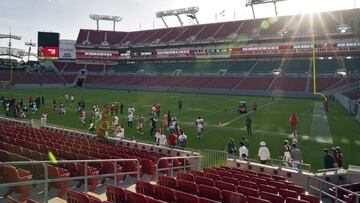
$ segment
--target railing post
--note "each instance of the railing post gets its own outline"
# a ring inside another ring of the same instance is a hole
[[[335,187],[335,203],[339,202],[338,201],[338,189],[339,188]]]
[[[184,158],[183,166],[184,174],[186,171],[186,158]]]
[[[141,171],[140,172],[141,168],[140,170],[140,164],[139,160],[136,160],[137,166],[137,180],[140,179],[140,175]]]
[[[89,163],[85,162],[85,192],[88,192],[88,164]]]
[[[155,165],[155,181],[159,180],[158,179],[158,165],[161,159],[162,158],[160,158]]]
[[[174,159],[171,159],[171,173],[170,173],[172,177],[174,175],[174,171],[173,164]]]
[[[115,170],[114,175],[115,173],[114,180],[114,185],[118,186],[117,185],[117,161],[115,161],[114,164],[114,172]]]
[[[45,170],[45,186],[44,184],[45,188],[44,194],[45,196],[45,202],[47,203],[48,201],[48,178],[49,180],[48,173],[48,165],[49,164],[45,163],[45,168],[44,166]]]

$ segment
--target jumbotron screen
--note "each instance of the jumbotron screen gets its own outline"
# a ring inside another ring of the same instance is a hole
[[[38,59],[43,60],[57,60],[59,56],[59,43],[60,35],[59,33],[43,32],[38,32]]]

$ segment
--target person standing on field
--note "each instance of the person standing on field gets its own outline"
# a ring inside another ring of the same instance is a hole
[[[295,114],[297,113],[293,113],[290,118],[290,123],[292,130],[293,131],[297,129],[298,122],[299,120],[297,115]]]
[[[258,154],[259,160],[260,158],[260,163],[262,164],[266,164],[267,160],[270,160],[271,159],[270,152],[264,141],[262,141],[261,143],[260,141],[260,146]]]
[[[248,114],[246,121],[247,133],[248,135],[252,135],[252,120],[250,116]]]
[[[181,97],[178,101],[178,107],[179,111],[182,111],[183,105],[183,100],[182,102]]]

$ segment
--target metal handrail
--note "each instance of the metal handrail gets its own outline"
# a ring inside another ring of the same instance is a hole
[[[10,187],[27,185],[32,184],[44,184],[45,188],[44,190],[45,202],[47,202],[49,198],[48,197],[49,183],[56,182],[66,181],[81,180],[85,180],[84,187],[85,185],[85,192],[89,191],[88,190],[88,178],[99,178],[110,177],[114,176],[114,183],[116,186],[117,180],[117,175],[127,175],[136,174],[138,180],[140,177],[140,163],[138,159],[107,159],[105,160],[60,160],[56,162],[56,164],[77,163],[85,163],[84,171],[85,169],[85,176],[68,177],[64,178],[49,179],[48,166],[55,164],[53,161],[31,161],[9,162],[0,162],[0,166],[6,165],[19,166],[24,165],[28,165],[45,164],[44,170],[44,180],[40,180],[24,181],[10,183],[0,184],[0,188],[5,188]],[[91,163],[101,163],[103,162],[113,162],[114,166],[114,173],[108,174],[102,174],[92,175],[88,176],[87,172],[88,164]],[[137,166],[137,170],[133,172],[117,173],[117,162],[135,162]]]
[[[330,182],[326,181],[314,176],[308,176],[307,179],[308,187],[320,193],[320,199],[323,193],[324,194],[328,197],[332,198],[335,202],[335,203],[340,202],[346,202],[343,200],[339,199],[338,195],[338,191],[341,190],[346,192],[355,196],[356,200],[355,202],[358,202],[360,199],[360,194],[357,193],[349,190],[345,188],[334,184]],[[335,188],[335,196],[334,196],[323,190],[322,185],[325,184],[331,187]],[[312,179],[318,182],[315,183],[320,183],[320,188],[317,188],[317,187],[310,184]]]
[[[265,164],[269,166],[274,166],[279,168],[280,169],[289,169],[300,172],[310,172],[311,170],[311,164],[301,163],[295,163],[297,164],[297,168],[291,167],[290,165],[294,163],[292,162],[285,161],[278,159],[273,159],[273,158],[267,161],[269,161],[269,164]],[[251,163],[255,163],[260,164],[259,160],[257,159],[248,159],[247,162],[251,164]],[[240,157],[233,155],[232,155],[228,157],[236,161],[237,160],[239,160],[244,161],[238,158]],[[285,166],[284,164],[289,164],[289,166]]]
[[[159,158],[156,164],[155,165],[155,180],[159,179],[158,178],[158,172],[168,170],[170,169],[171,171],[170,173],[172,177],[174,174],[174,169],[183,169],[184,171],[185,172],[187,168],[191,168],[192,165],[186,165],[186,164],[176,167],[173,166],[173,161],[177,159],[183,159],[185,164],[186,160],[187,159],[191,159],[195,160],[200,158],[200,159],[204,157],[202,156],[179,156],[175,157],[165,157]],[[171,167],[163,168],[158,168],[161,160],[171,160]],[[196,161],[196,168],[198,168],[198,164]]]

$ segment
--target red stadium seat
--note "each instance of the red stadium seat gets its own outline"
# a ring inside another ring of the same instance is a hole
[[[260,186],[259,184],[259,190],[262,191],[268,192],[270,193],[277,194],[278,192],[277,188],[273,186],[261,184]]]
[[[263,178],[252,177],[251,180],[253,182],[257,184],[257,185],[261,185],[262,184],[267,185],[267,180]]]
[[[204,176],[204,173],[201,171],[195,170],[191,170],[190,173],[194,176]]]
[[[236,186],[238,186],[238,180],[235,178],[227,177],[223,177],[222,176],[221,181],[228,183],[230,183]]]
[[[199,198],[199,203],[222,203],[219,201],[215,201],[210,199],[204,198]]]
[[[147,200],[146,196],[142,195],[142,194],[131,192],[132,191],[125,190],[126,198],[126,202],[129,203],[146,203],[147,201]]]
[[[236,192],[226,191],[228,190],[223,190],[222,193],[222,202],[225,203],[246,203],[246,197],[242,194]]]
[[[219,176],[222,177],[232,177],[232,173],[225,171],[223,171],[219,170],[218,173]]]
[[[106,192],[107,200],[112,203],[125,203],[126,201],[126,197],[125,190],[119,187],[112,185],[107,184],[106,187]]]
[[[215,183],[215,187],[219,188],[221,190],[226,190],[235,192],[237,188],[236,187],[238,186],[233,185],[233,184],[221,181],[216,181]]]
[[[213,187],[215,185],[213,180],[209,178],[198,176],[196,176],[194,177],[196,184],[200,185],[198,184],[201,184]]]
[[[180,179],[177,179],[178,190],[184,192],[192,194],[197,194],[198,190],[197,185],[193,182],[188,181]]]
[[[199,202],[199,198],[195,195],[190,194],[179,191],[176,191],[176,202],[179,203],[197,203]]]
[[[263,199],[269,200],[270,202],[275,203],[284,203],[284,198],[281,196],[277,194],[267,192],[263,191],[261,192],[260,193],[260,197]]]
[[[311,203],[320,203],[320,197],[308,194],[302,193],[304,194],[300,194],[301,199],[304,200],[309,201]]]
[[[286,203],[311,203],[308,201],[304,200],[300,200],[296,198],[287,197],[286,199]]]
[[[258,185],[256,183],[248,181],[242,180],[241,179],[238,183],[239,187],[240,186],[251,188],[256,190],[258,189]]]
[[[61,168],[48,165],[48,171],[50,180],[51,179],[63,178],[71,176],[70,175],[70,173],[66,170]],[[49,183],[49,190],[52,188],[56,188],[61,190],[58,194],[57,196],[59,197],[63,197],[68,187],[68,181],[58,181],[60,182],[55,182]]]
[[[255,197],[251,197],[251,196],[247,198],[248,203],[273,203],[269,201],[270,200],[260,199]]]
[[[194,176],[192,174],[188,173],[178,172],[177,175],[177,179],[187,180],[188,181],[193,182],[194,180]]]
[[[115,168],[114,163],[110,162],[102,162],[102,167],[100,169],[99,174],[113,174],[115,173],[114,166]],[[121,180],[123,180],[124,177],[122,175],[118,175],[116,178],[117,182],[116,185],[118,185]],[[121,173],[122,171],[122,167],[120,165],[116,165],[116,169],[117,173]],[[109,177],[103,178],[101,182],[104,183],[106,179],[114,179],[114,176]]]
[[[218,173],[216,169],[210,168],[205,168],[203,169],[204,173],[216,174],[217,176]]]
[[[137,165],[135,161],[126,161],[121,163],[122,167],[122,172],[137,172]],[[135,174],[131,174],[133,175],[129,175],[135,177],[138,175]]]
[[[242,174],[234,174],[234,176],[233,174],[234,178],[238,179],[238,181],[243,180],[250,181],[250,177],[248,175]]]
[[[237,189],[238,192],[243,194],[248,197],[250,196],[255,197],[259,197],[259,194],[257,190],[251,188],[240,186],[238,186]]]
[[[96,178],[89,178],[88,181],[88,185],[90,186],[89,191],[90,191],[94,192],[98,184],[99,180]],[[87,174],[88,176],[97,175],[99,174],[99,172],[96,168],[88,166],[87,167]],[[78,175],[81,176],[85,176],[85,165],[83,164],[78,164]],[[81,187],[81,185],[85,182],[84,180],[80,180],[77,186],[77,187]]]
[[[216,181],[221,179],[222,178],[218,175],[210,173],[205,173],[204,176],[213,180]]]
[[[294,198],[298,198],[299,194],[298,196],[297,192],[291,190],[283,189],[279,189],[279,195],[280,195],[285,198],[289,197]]]
[[[147,159],[141,159],[141,177],[142,177],[144,173],[145,173],[152,176],[153,179],[155,176],[156,170],[155,172],[156,168],[156,164],[154,164],[151,160]]]
[[[167,160],[163,159],[159,161],[158,168],[161,173],[165,173],[167,175],[171,174],[170,173],[170,171],[171,163]]]
[[[151,183],[140,180],[137,180],[136,183],[136,192],[144,195],[154,197],[154,192],[153,185]]]
[[[158,179],[158,184],[162,186],[171,188],[173,189],[177,189],[177,182],[175,178],[167,176],[159,176]]]
[[[67,202],[70,203],[90,203],[90,201],[89,197],[85,194],[75,191],[74,191],[70,189],[68,189],[67,192]]]
[[[4,181],[8,183],[13,182],[25,181],[30,180],[32,176],[30,172],[21,169],[17,169],[16,167],[9,165],[4,165],[2,168],[3,175]],[[22,186],[18,186],[10,187],[8,191],[5,193],[4,197],[5,197],[12,194],[13,192],[22,194],[21,195],[19,199],[21,201],[22,201],[26,200],[29,196],[31,192],[33,186],[29,185],[26,185]]]
[[[290,190],[295,191],[299,194],[305,193],[305,189],[303,187],[295,185],[287,185],[287,189]]]
[[[285,181],[286,180],[285,177],[277,175],[272,175],[272,178],[275,180],[280,181],[278,180]]]
[[[147,203],[167,203],[164,201],[155,199],[150,197],[146,197],[147,199]]]
[[[220,201],[221,199],[221,191],[217,188],[204,185],[198,185],[198,189],[199,191],[198,195],[199,197],[203,197],[211,199],[216,201]]]
[[[158,185],[154,185],[155,198],[158,199],[168,202],[174,202],[175,200],[176,195],[174,190],[170,188]]]
[[[278,181],[270,181],[269,180],[268,185],[276,187],[278,190],[281,189],[286,189],[286,184],[282,182]]]

